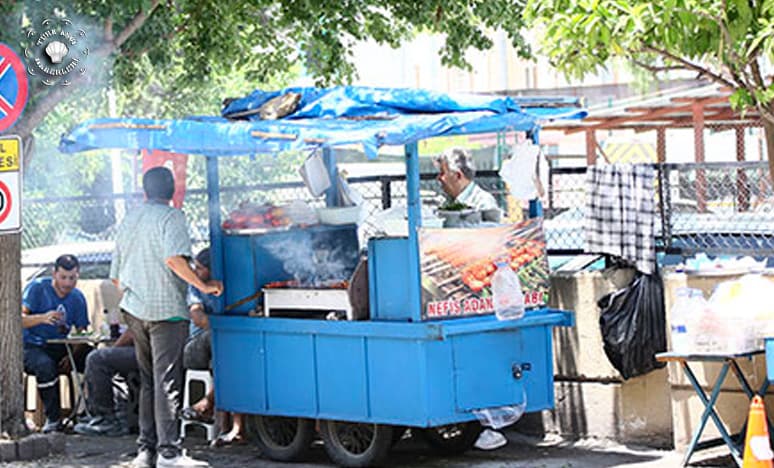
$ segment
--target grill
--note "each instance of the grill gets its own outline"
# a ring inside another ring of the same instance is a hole
[[[327,315],[331,312],[343,313],[347,320],[356,320],[361,317],[354,317],[347,289],[293,288],[264,288],[264,312],[267,317],[275,316],[286,316],[316,318]]]

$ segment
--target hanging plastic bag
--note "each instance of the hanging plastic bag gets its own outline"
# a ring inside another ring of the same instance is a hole
[[[497,430],[511,425],[517,422],[523,415],[526,409],[527,403],[526,391],[522,390],[524,395],[520,404],[480,409],[472,411],[483,426]]]
[[[513,146],[511,157],[502,162],[499,175],[508,185],[510,194],[517,199],[526,200],[544,197],[547,181],[547,168],[541,166],[544,160],[541,156],[540,147],[530,142],[523,142]]]
[[[625,379],[645,374],[655,369],[665,367],[665,363],[656,361],[655,354],[666,351],[666,326],[663,287],[659,273],[649,275],[638,273],[631,283],[625,288],[606,295],[599,299],[598,304],[601,310],[600,325],[604,346],[604,350],[609,360]]]

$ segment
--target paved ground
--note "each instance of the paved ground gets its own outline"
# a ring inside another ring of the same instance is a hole
[[[428,448],[420,442],[407,438],[398,443],[391,454],[386,466],[393,467],[459,468],[468,467],[493,468],[505,467],[526,468],[599,468],[623,466],[631,468],[660,468],[681,466],[681,454],[673,451],[663,451],[623,446],[610,443],[589,440],[570,443],[556,439],[539,440],[511,432],[507,434],[510,440],[508,445],[496,451],[488,452],[474,451],[452,458],[431,455]],[[134,437],[106,438],[69,435],[67,439],[67,450],[65,455],[39,461],[4,464],[0,466],[17,468],[124,467],[134,454]],[[332,467],[322,447],[316,447],[306,463],[290,465],[274,462],[261,458],[260,451],[249,443],[223,448],[211,449],[200,439],[190,439],[186,444],[190,453],[197,458],[208,460],[213,467],[250,467],[287,468]],[[698,466],[734,466],[719,447],[695,457]]]

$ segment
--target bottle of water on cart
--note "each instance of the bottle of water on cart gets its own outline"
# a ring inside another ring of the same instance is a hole
[[[518,319],[524,316],[525,312],[524,296],[522,290],[521,284],[517,274],[512,270],[507,261],[497,261],[497,269],[492,276],[492,291],[496,317],[500,320],[511,320]]]

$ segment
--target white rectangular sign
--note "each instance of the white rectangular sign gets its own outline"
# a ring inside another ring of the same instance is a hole
[[[22,161],[21,142],[19,137],[5,137],[0,137],[0,233],[18,232],[21,228],[21,174],[20,170]]]

